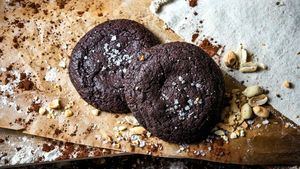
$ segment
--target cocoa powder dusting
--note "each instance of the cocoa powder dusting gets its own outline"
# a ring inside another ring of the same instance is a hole
[[[28,109],[29,112],[38,112],[41,107],[41,103],[31,103],[30,107]]]
[[[200,34],[196,33],[192,35],[192,42],[195,42],[196,38],[197,39],[199,35]]]
[[[197,5],[197,0],[189,0],[189,6],[192,7],[198,6]]]
[[[221,47],[221,45],[213,45],[208,39],[204,39],[199,46],[201,48],[212,57],[212,56],[216,55],[218,51]]]
[[[42,151],[47,152],[49,152],[53,150],[54,148],[55,150],[55,146],[53,144],[47,145],[49,144],[43,144],[42,147],[43,145],[42,150]]]
[[[57,135],[61,134],[63,132],[61,130],[57,129],[55,129],[54,134]]]
[[[25,73],[20,73],[20,78],[21,82],[19,83],[18,88],[24,90],[32,90],[34,86],[34,84],[30,79]]]

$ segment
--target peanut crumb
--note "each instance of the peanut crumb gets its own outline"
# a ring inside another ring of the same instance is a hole
[[[44,107],[41,107],[39,110],[39,114],[41,115],[45,115],[47,111]]]
[[[144,55],[142,55],[139,57],[139,61],[144,61],[145,59]]]
[[[290,82],[286,80],[285,80],[282,85],[286,88],[291,88],[292,86],[291,82]]]
[[[64,113],[65,117],[69,117],[73,116],[73,112],[69,109],[65,110]]]
[[[99,116],[100,112],[99,110],[95,109],[94,108],[91,112],[93,115],[98,116]]]
[[[49,108],[54,109],[59,109],[61,105],[61,103],[60,99],[57,99],[53,100],[51,103],[50,101]]]

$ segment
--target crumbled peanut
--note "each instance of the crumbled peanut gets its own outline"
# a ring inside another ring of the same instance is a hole
[[[124,131],[127,130],[127,127],[125,126],[118,126],[118,130],[120,131]]]
[[[136,119],[135,117],[131,116],[126,116],[125,118],[126,122],[134,126],[138,126],[139,124],[139,123]]]
[[[96,116],[98,116],[100,112],[98,109],[94,109],[90,111],[92,112],[91,113]]]
[[[151,137],[151,133],[147,131],[146,135],[148,138]]]
[[[252,86],[250,86],[245,89],[242,93],[246,96],[248,97],[252,97],[263,93],[263,89],[260,87],[256,85]]]
[[[213,133],[219,136],[225,135],[225,132],[222,130],[217,130]]]
[[[112,129],[115,131],[123,131],[127,129],[127,127],[125,126],[117,126]]]
[[[233,127],[222,123],[219,123],[216,125],[220,128],[229,132],[233,132],[234,130],[234,128]]]
[[[251,118],[253,113],[252,114],[252,109],[248,103],[245,103],[241,108],[241,115],[243,119],[250,119]]]
[[[263,105],[267,103],[268,99],[268,97],[264,94],[260,94],[262,95],[255,96],[249,99],[248,102],[248,103],[251,107]]]
[[[245,136],[245,131],[244,130],[240,130],[240,136],[243,137]]]
[[[39,114],[42,115],[46,114],[47,110],[43,107],[40,107],[39,110]]]
[[[242,64],[246,63],[248,59],[248,55],[246,49],[242,48],[240,52],[241,52],[240,55],[240,63]]]
[[[130,133],[133,134],[141,135],[146,131],[145,128],[144,128],[140,126],[136,127],[134,127],[130,129]]]
[[[236,54],[232,51],[229,51],[224,58],[224,62],[227,67],[233,68],[233,67],[236,63],[238,59],[237,58]]]
[[[256,63],[250,62],[245,62],[247,63],[242,63],[240,66],[240,67],[239,71],[243,73],[249,73],[257,71],[257,67],[258,67]]]
[[[265,70],[269,68],[265,65],[266,64],[261,63],[259,63],[257,64],[260,69]]]
[[[233,114],[229,116],[228,119],[228,124],[230,125],[234,125],[235,124],[236,116]]]
[[[221,138],[226,142],[228,142],[228,137],[225,135],[221,135]]]
[[[61,103],[60,99],[54,99],[51,103],[50,101],[49,107],[52,109],[59,109],[61,107]]]
[[[118,149],[122,146],[118,143],[113,143],[112,146],[114,148]]]
[[[230,135],[230,139],[234,139],[238,137],[238,135],[234,132],[233,131]]]
[[[233,100],[230,105],[230,108],[232,112],[237,113],[240,111],[235,101],[236,100]]]
[[[291,82],[290,82],[286,80],[285,80],[282,85],[286,88],[291,88],[292,84],[291,86]]]
[[[252,108],[254,109],[253,110],[254,114],[258,116],[258,117],[267,118],[268,118],[270,113],[265,107],[260,106],[256,106]]]
[[[70,109],[66,109],[64,112],[65,117],[69,117],[73,116],[73,113]]]
[[[142,55],[139,57],[139,61],[144,61],[145,59],[144,55]]]
[[[248,124],[244,121],[241,125],[242,128],[246,129],[248,126]]]

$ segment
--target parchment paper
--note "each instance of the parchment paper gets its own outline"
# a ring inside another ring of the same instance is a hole
[[[268,70],[255,73],[249,73],[245,74],[238,71],[231,71],[223,64],[221,65],[223,70],[239,81],[243,81],[247,85],[252,85],[257,84],[269,90],[270,104],[284,115],[300,126],[300,89],[299,85],[300,77],[300,46],[299,48],[300,40],[300,0],[285,0],[281,1],[273,0],[266,0],[262,1],[258,0],[251,1],[233,0],[225,0],[221,1],[213,0],[198,0],[197,6],[191,7],[187,1],[181,0],[175,0],[169,2],[161,7],[157,14],[165,23],[186,41],[191,42],[193,34],[197,33],[198,37],[193,43],[198,44],[206,38],[212,42],[224,46],[222,56],[230,50],[236,50],[241,43],[252,55],[253,60],[258,63],[264,63],[268,68]],[[292,89],[285,89],[282,84],[286,80],[292,83]]]
[[[130,124],[123,123],[125,119],[132,117],[131,114],[120,114],[116,115],[104,112],[97,116],[91,113],[92,108],[81,99],[70,82],[67,71],[64,67],[64,60],[68,64],[71,51],[78,40],[86,32],[94,26],[108,19],[121,18],[133,19],[143,24],[152,31],[164,42],[182,40],[170,30],[165,30],[161,21],[149,12],[148,8],[150,4],[149,0],[104,1],[100,0],[88,1],[76,1],[71,0],[64,3],[60,1],[51,1],[46,3],[39,1],[23,5],[13,1],[1,1],[1,32],[3,39],[0,44],[1,50],[0,65],[2,74],[9,72],[17,77],[10,77],[8,85],[1,84],[1,89],[6,91],[1,94],[0,111],[0,127],[21,130],[25,133],[81,144],[135,153],[148,154],[158,156],[182,158],[196,158],[229,163],[252,164],[286,164],[299,163],[300,134],[294,127],[284,127],[287,122],[285,118],[276,113],[269,119],[272,123],[260,128],[254,128],[248,131],[246,136],[226,143],[218,138],[209,138],[196,145],[180,145],[170,144],[151,136],[139,139],[137,146],[132,143],[133,138],[125,136],[120,136],[120,132],[116,132],[116,128],[122,125],[126,127],[125,135],[134,127]],[[69,103],[74,102],[72,109],[74,115],[66,118],[61,111],[56,111],[54,116],[40,115],[33,111],[28,111],[33,102],[45,106],[50,102],[58,97],[62,99],[63,108]],[[19,87],[20,81],[18,77],[21,72],[27,72],[27,75],[34,84],[33,88]],[[226,77],[227,88],[237,87],[232,80]],[[261,123],[261,119],[256,119],[255,123]],[[14,63],[11,69],[10,64]]]

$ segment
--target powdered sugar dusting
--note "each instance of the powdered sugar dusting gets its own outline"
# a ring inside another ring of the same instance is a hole
[[[58,69],[53,67],[49,67],[47,71],[45,76],[45,80],[49,82],[53,82],[57,81],[58,71]]]
[[[3,104],[0,104],[2,108],[5,107],[9,106],[13,108],[14,108],[15,111],[20,112],[22,112],[16,107],[18,107],[15,102],[15,88],[19,85],[20,81],[20,72],[19,72],[16,70],[12,70],[8,72],[6,68],[1,68],[0,74],[1,73],[9,73],[10,75],[11,76],[6,84],[0,81],[0,102]]]
[[[21,164],[32,163],[38,161],[39,158],[42,158],[44,162],[45,161],[51,161],[55,160],[63,154],[60,151],[58,146],[56,146],[51,150],[47,152],[43,151],[41,146],[36,145],[36,144],[35,140],[31,138],[26,136],[22,136],[17,138],[18,141],[10,142],[12,141],[8,141],[4,144],[8,144],[8,148],[9,148],[15,147],[14,151],[16,152],[11,156],[7,156],[5,158],[10,162],[8,163],[12,165]]]

